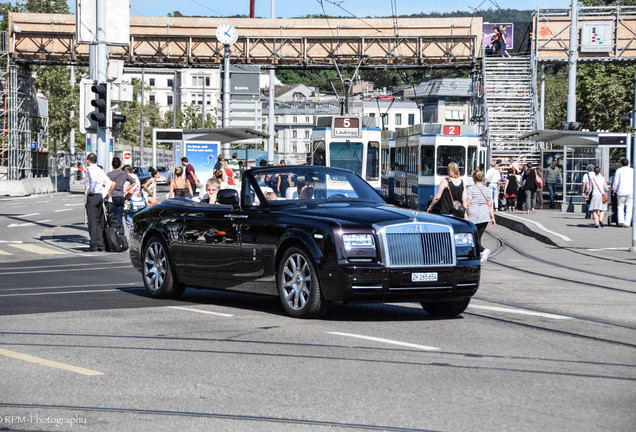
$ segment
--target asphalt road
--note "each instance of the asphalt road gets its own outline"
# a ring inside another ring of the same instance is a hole
[[[46,242],[57,233],[83,233],[82,211],[56,211],[81,205],[82,195],[57,195],[48,202],[45,198],[0,201],[0,251],[9,252],[0,256],[0,430],[93,430],[97,431],[222,430],[373,430],[492,431],[496,430],[633,431],[636,418],[636,270],[631,266],[548,246],[503,228],[489,229],[486,241],[494,253],[483,269],[481,287],[465,314],[455,319],[432,319],[416,304],[383,305],[335,304],[324,320],[297,320],[286,316],[276,298],[191,289],[175,302],[148,299],[138,274],[130,265],[127,254],[82,253],[72,240],[67,243]],[[61,254],[40,254],[19,244],[55,250]]]

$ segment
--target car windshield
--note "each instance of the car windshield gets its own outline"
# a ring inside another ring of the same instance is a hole
[[[168,168],[164,166],[159,166],[158,168],[157,166],[157,171],[160,172],[167,172],[168,170]]]
[[[261,168],[251,170],[258,185],[245,188],[246,202],[256,204],[258,200],[258,194],[253,190],[257,187],[272,205],[278,202],[303,200],[317,203],[339,201],[343,202],[354,201],[362,201],[384,203],[380,195],[366,182],[352,172],[323,167],[309,166],[291,167],[281,166]]]

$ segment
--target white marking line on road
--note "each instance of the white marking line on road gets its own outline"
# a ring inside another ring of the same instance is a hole
[[[22,241],[16,241],[4,240],[0,240],[0,244],[20,244],[24,242]]]
[[[25,214],[16,216],[14,216],[18,218],[22,218],[38,215],[42,214],[40,213],[28,213],[30,214]]]
[[[504,308],[491,306],[474,305],[472,304],[467,307],[471,308],[487,310],[500,312],[511,313],[534,316],[542,317],[561,320],[566,320],[573,319],[570,317],[540,312],[529,311],[517,309]]]
[[[86,203],[82,202],[81,203],[65,204],[65,206],[78,206],[83,205]]]
[[[117,286],[118,287],[133,286],[137,286],[140,284],[137,282],[130,282],[126,283],[119,283],[101,284],[85,285],[87,284],[79,285],[57,286],[31,287],[9,288],[0,289],[0,292],[11,291],[41,290],[58,289],[84,288],[101,287]]]
[[[104,373],[97,371],[80,367],[74,366],[68,364],[52,361],[29,355],[7,350],[0,348],[0,354],[9,357],[54,368],[65,370],[84,375],[93,376],[100,375],[104,375]]]
[[[41,255],[55,255],[68,254],[65,252],[51,249],[33,244],[9,244],[9,246],[28,252]]]
[[[65,272],[78,271],[86,271],[86,269],[80,268],[75,269],[64,269],[44,270],[32,271],[34,270],[27,271],[5,272],[0,269],[0,275],[26,274],[41,273]],[[133,266],[131,265],[127,265],[123,266],[101,267],[90,268],[91,271],[98,270],[110,269],[123,268],[128,268]]]
[[[4,294],[0,294],[0,297],[6,297],[29,296],[55,295],[64,294],[71,294],[92,293],[115,292],[128,291],[141,290],[145,290],[145,288],[127,288],[122,290],[115,289],[95,290],[66,291],[58,292],[34,293],[26,293]]]
[[[390,344],[395,345],[402,346],[424,350],[429,351],[437,351],[441,349],[439,348],[421,345],[387,339],[361,335],[347,333],[335,332],[326,332],[330,334],[361,339]]]
[[[199,313],[227,317],[235,317],[233,316],[235,315],[216,312],[208,311],[192,308],[183,307],[177,306],[167,306],[168,308],[182,310]]]
[[[0,255],[12,255],[14,254],[4,251],[0,250]]]
[[[627,251],[630,249],[627,247],[611,247],[609,248],[597,248],[586,249],[584,250],[594,252],[599,251]]]
[[[565,241],[569,242],[573,241],[570,238],[562,234],[552,231],[548,229],[540,223],[532,220],[513,215],[506,215],[506,217],[508,217],[526,222],[534,224],[540,229],[545,232],[556,236],[560,238]]]
[[[52,220],[44,220],[40,221],[32,222],[18,224],[16,223],[11,224],[7,226],[8,228],[19,227],[29,226],[37,224],[41,224],[46,222],[50,222]]]
[[[60,209],[58,210],[53,211],[55,212],[60,212],[73,211],[73,209]]]

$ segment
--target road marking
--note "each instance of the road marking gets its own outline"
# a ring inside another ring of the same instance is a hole
[[[4,251],[0,250],[0,255],[12,255],[14,254]]]
[[[545,232],[556,236],[560,238],[565,241],[569,242],[573,241],[570,238],[562,234],[552,231],[548,229],[540,223],[533,220],[528,219],[513,215],[506,215],[506,217],[508,217],[526,222],[534,224],[541,230]]]
[[[42,214],[40,213],[32,213],[28,214],[25,214],[17,216],[14,217],[21,218],[22,218],[38,215]]]
[[[86,203],[82,202],[81,203],[65,204],[65,206],[78,206],[83,205]]]
[[[19,224],[15,223],[8,225],[8,228],[19,227],[29,226],[37,224],[41,224],[46,222],[50,222],[52,220],[44,220],[40,221],[24,223]]]
[[[130,286],[137,286],[141,285],[137,282],[129,282],[127,283],[119,283],[101,284],[85,285],[87,284],[79,285],[57,286],[45,286],[29,287],[9,288],[5,288],[0,290],[0,292],[11,291],[17,291],[38,290],[61,289],[80,288],[103,287],[115,286],[119,287]]]
[[[0,275],[19,274],[47,273],[58,272],[82,271],[86,271],[86,269],[80,268],[74,269],[63,269],[45,270],[29,271],[25,271],[5,272],[0,269]],[[91,271],[98,270],[112,269],[123,268],[131,268],[132,264],[130,265],[119,266],[105,267],[95,267],[90,269]],[[19,245],[11,245],[16,247]],[[65,254],[63,251],[59,253]]]
[[[472,308],[486,310],[501,312],[511,313],[534,316],[549,318],[553,319],[566,320],[573,318],[561,315],[538,312],[516,309],[504,308],[491,306],[474,305],[472,304],[467,307]]]
[[[407,347],[420,349],[428,351],[437,351],[441,349],[439,348],[433,347],[415,344],[393,340],[374,337],[354,334],[337,332],[326,332],[329,334],[355,338],[373,341],[378,342]]]
[[[58,212],[73,211],[73,209],[61,209],[53,211],[57,213]]]
[[[68,254],[65,252],[59,251],[32,244],[9,244],[9,246],[29,252],[41,255],[55,255]]]
[[[208,311],[192,308],[183,307],[177,306],[168,306],[168,308],[189,311],[198,313],[207,314],[226,317],[234,317],[234,315],[230,314],[216,312]]]
[[[0,294],[0,297],[32,296],[51,295],[67,294],[90,293],[114,292],[142,290],[145,290],[145,288],[125,288],[120,290],[118,289],[93,290],[68,291],[55,292],[37,293],[24,293],[4,294]]]
[[[9,357],[54,368],[65,370],[84,375],[93,376],[100,375],[104,375],[104,373],[93,370],[48,360],[37,357],[3,349],[0,348],[0,354]]]
[[[20,244],[24,242],[21,241],[14,241],[4,240],[0,240],[0,243],[9,243]]]

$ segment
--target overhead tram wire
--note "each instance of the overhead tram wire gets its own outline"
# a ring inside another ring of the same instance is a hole
[[[220,17],[222,17],[225,15],[221,13],[213,9],[212,9],[206,5],[199,2],[195,0],[190,0],[191,2],[196,4],[200,6],[213,12]]]
[[[318,0],[321,4],[321,6],[323,1],[324,1],[333,5],[337,7],[348,14],[352,17],[362,22],[368,26],[372,28],[378,32],[381,32],[381,30],[370,23],[359,17],[348,10],[342,7],[341,4],[345,1],[343,0],[339,1],[329,0]],[[323,10],[324,12],[324,7]]]
[[[329,18],[325,10],[323,0],[316,0],[320,5],[323,12],[324,19],[326,20],[328,26],[332,36],[333,37],[335,38],[335,35],[333,29],[330,24]]]

